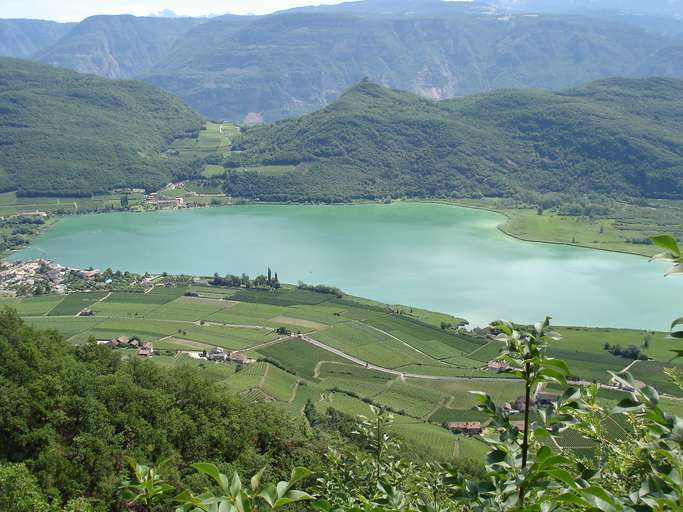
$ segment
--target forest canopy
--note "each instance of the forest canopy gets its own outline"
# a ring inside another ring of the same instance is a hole
[[[155,190],[176,176],[184,177],[193,174],[193,162],[164,156],[163,152],[175,138],[196,135],[203,124],[202,118],[178,99],[149,85],[130,81],[113,81],[16,59],[0,58],[0,191],[17,190],[19,195],[81,196],[96,193],[109,193],[113,187],[136,187]]]
[[[562,92],[508,90],[438,102],[424,99],[410,93],[391,90],[367,81],[350,88],[338,101],[315,113],[269,125],[249,128],[235,144],[243,168],[239,173],[229,161],[226,191],[235,196],[288,201],[332,201],[410,197],[507,197],[530,191],[536,192],[595,193],[619,197],[683,198],[683,80],[652,78],[648,79],[609,79]],[[273,176],[250,171],[250,165],[297,165],[293,171]]]

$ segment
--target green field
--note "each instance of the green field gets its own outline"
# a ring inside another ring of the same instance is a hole
[[[536,208],[512,207],[509,201],[493,199],[482,200],[458,200],[457,204],[489,209],[504,214],[509,220],[499,228],[509,235],[525,240],[550,242],[645,255],[650,256],[658,251],[651,245],[644,245],[641,241],[654,234],[669,233],[682,240],[683,234],[680,219],[683,202],[679,201],[650,200],[645,204],[631,204],[623,202],[612,201],[610,213],[602,215],[580,215],[576,216],[562,215],[556,211],[547,211],[539,216]]]
[[[482,367],[499,353],[499,342],[445,331],[438,326],[441,317],[421,313],[419,318],[398,313],[396,308],[346,296],[342,300],[332,295],[285,287],[278,291],[247,290],[195,285],[187,286],[157,286],[148,293],[104,292],[75,293],[68,295],[0,299],[0,304],[14,308],[33,326],[61,331],[73,344],[84,344],[91,338],[105,340],[124,335],[154,342],[163,355],[151,359],[165,366],[189,366],[249,400],[273,402],[297,415],[310,399],[322,413],[330,406],[352,415],[369,413],[369,404],[387,407],[397,415],[396,432],[437,459],[479,456],[484,446],[475,439],[454,435],[441,427],[445,423],[455,421],[481,421],[486,418],[475,410],[471,390],[488,392],[498,404],[512,403],[523,393],[519,382]],[[568,361],[574,375],[588,381],[609,382],[608,370],[619,371],[633,362],[606,352],[603,343],[640,346],[647,336],[648,348],[642,349],[655,360],[635,362],[631,370],[636,379],[656,386],[661,392],[681,395],[662,373],[664,368],[681,364],[671,360],[671,348],[676,342],[659,333],[614,329],[559,328],[564,339],[551,345],[551,354]],[[242,351],[261,362],[240,366],[190,358],[180,352],[205,350],[214,347]],[[316,346],[302,338],[278,335],[274,329],[285,325],[305,332],[324,346]],[[601,399],[612,404],[624,396],[620,391],[601,390]],[[386,369],[373,370],[335,353],[333,349]],[[671,411],[681,409],[680,402],[663,395],[663,400]],[[96,313],[91,317],[75,316],[87,306]],[[590,450],[567,437],[566,442],[580,450]],[[423,375],[431,378],[405,378],[405,374]],[[188,289],[199,296],[184,296]]]

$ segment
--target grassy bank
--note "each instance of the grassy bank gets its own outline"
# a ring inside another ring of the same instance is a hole
[[[561,215],[557,210],[546,210],[540,213],[538,209],[508,206],[506,200],[494,199],[483,199],[479,200],[459,200],[448,203],[471,208],[480,208],[499,213],[506,217],[507,221],[498,228],[508,235],[526,241],[563,244],[646,256],[650,256],[658,252],[647,240],[649,236],[666,233],[672,234],[680,239],[683,235],[683,225],[679,222],[683,211],[683,201],[662,201],[652,200],[643,205],[617,203],[614,210],[607,215],[584,216]]]

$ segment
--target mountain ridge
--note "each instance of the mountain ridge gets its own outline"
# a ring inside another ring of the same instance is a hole
[[[546,193],[606,194],[618,197],[683,197],[683,123],[683,80],[666,78],[610,79],[559,92],[531,90],[503,90],[492,93],[436,102],[365,81],[347,90],[336,102],[313,114],[247,130],[234,146],[243,152],[241,160],[273,165],[294,165],[306,167],[282,176],[265,176],[246,170],[228,172],[226,191],[234,196],[285,201],[337,201],[409,197],[511,197],[527,191]]]
[[[166,89],[211,119],[241,121],[249,117],[271,121],[315,111],[337,98],[345,89],[365,77],[389,87],[410,91],[438,100],[506,88],[539,88],[559,90],[610,76],[683,76],[683,25],[673,17],[633,14],[626,11],[588,11],[583,7],[567,13],[531,12],[498,1],[499,8],[477,2],[367,0],[330,6],[307,7],[260,16],[226,15],[208,19],[96,16],[85,19],[55,41],[43,41],[32,50],[18,47],[13,50],[42,62],[112,78],[136,78]],[[608,0],[585,5],[610,7]],[[22,38],[17,36],[4,44],[7,48]],[[21,24],[29,35],[31,25]]]

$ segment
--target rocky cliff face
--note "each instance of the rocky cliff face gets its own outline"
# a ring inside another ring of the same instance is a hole
[[[50,47],[37,54],[36,59],[44,63],[110,78],[128,78],[147,70],[166,55],[178,38],[203,21],[189,18],[172,19],[154,18],[140,18],[132,16],[94,16],[83,21],[66,36]]]
[[[225,16],[209,20],[146,18],[127,16],[98,16],[87,19],[34,57],[43,62],[112,78],[140,78],[174,93],[208,117],[215,119],[242,120],[248,115],[269,121],[313,111],[335,100],[348,87],[366,77],[385,86],[410,91],[432,99],[444,99],[503,88],[532,88],[559,89],[610,76],[646,76],[656,74],[683,76],[683,63],[679,57],[683,39],[601,17],[505,12],[474,3],[413,0],[374,0],[260,16]]]
[[[18,19],[0,19],[0,56],[22,58],[30,58],[36,53],[54,44],[74,28],[75,24],[71,23],[58,23],[49,21]]]

